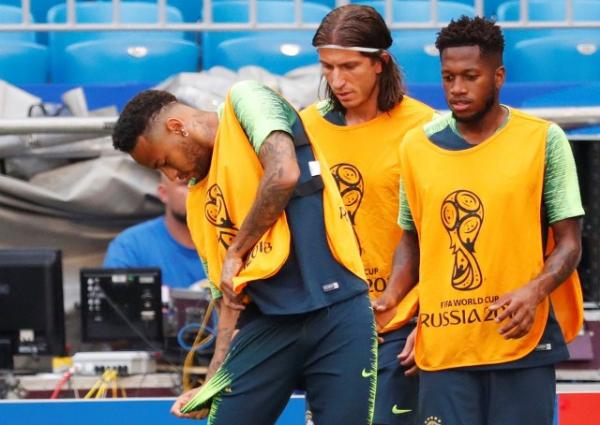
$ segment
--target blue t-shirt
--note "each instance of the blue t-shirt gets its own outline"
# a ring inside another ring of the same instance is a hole
[[[104,260],[103,268],[112,268],[157,267],[161,269],[163,284],[174,288],[186,287],[206,277],[197,252],[180,244],[171,235],[166,227],[164,215],[128,228],[117,236],[110,244]]]

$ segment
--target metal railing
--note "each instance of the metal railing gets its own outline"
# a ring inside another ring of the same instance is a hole
[[[50,134],[87,134],[106,135],[111,133],[118,117],[109,116],[107,117],[37,117],[14,119],[16,118],[0,118],[0,135],[23,135],[39,133]],[[524,112],[552,121],[566,128],[576,127],[600,123],[600,106],[580,107],[519,108]]]
[[[22,0],[23,22],[0,24],[0,32],[15,31],[133,31],[141,30],[162,31],[211,31],[234,30],[279,30],[284,29],[313,30],[318,27],[318,23],[304,23],[302,17],[302,6],[303,0],[293,0],[295,16],[294,22],[288,23],[260,23],[257,19],[257,0],[248,0],[249,6],[249,19],[247,23],[221,23],[213,22],[212,10],[213,0],[204,0],[203,5],[202,21],[191,23],[171,23],[166,21],[168,0],[158,0],[157,23],[136,24],[120,22],[120,8],[121,0],[112,0],[113,10],[113,22],[107,23],[78,23],[76,19],[76,0],[66,0],[66,23],[36,23],[30,21],[31,0]],[[498,22],[503,28],[600,28],[600,21],[583,21],[574,19],[573,8],[573,0],[566,0],[565,5],[566,18],[562,21],[533,21],[529,19],[529,0],[520,0],[520,21]],[[431,8],[431,19],[427,22],[394,22],[393,16],[394,0],[385,0],[385,19],[390,29],[416,29],[439,28],[447,24],[438,19],[438,0],[430,0]],[[476,15],[483,16],[485,8],[485,0],[474,0],[474,8]],[[348,4],[350,0],[336,0],[336,6]]]

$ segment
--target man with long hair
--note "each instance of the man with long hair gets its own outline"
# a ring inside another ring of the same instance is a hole
[[[434,112],[430,107],[406,95],[399,68],[388,51],[393,41],[390,32],[381,16],[371,6],[347,5],[335,9],[324,18],[314,36],[313,45],[317,48],[324,78],[326,82],[326,98],[303,111],[301,115],[308,133],[321,147],[329,163],[357,237],[368,281],[371,299],[376,300],[386,288],[388,280],[393,273],[392,260],[394,249],[401,236],[401,230],[396,223],[399,194],[399,145],[407,131],[432,119]],[[406,375],[407,369],[400,364],[397,357],[405,348],[407,338],[414,326],[413,320],[417,307],[417,293],[412,290],[391,314],[382,314],[377,318],[379,338],[378,352],[379,360],[374,423],[384,425],[413,424],[416,417],[418,377]]]

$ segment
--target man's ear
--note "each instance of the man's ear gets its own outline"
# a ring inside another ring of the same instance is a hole
[[[376,74],[381,74],[379,73],[383,72],[384,64],[387,65],[389,62],[391,58],[389,54],[389,53],[384,51],[380,54],[379,59],[381,60],[375,60],[376,66],[377,64],[376,71],[375,69]]]
[[[380,56],[382,61],[387,65],[390,62],[391,58],[390,53],[386,51],[383,51]]]
[[[500,90],[504,83],[505,82],[506,72],[504,65],[500,65],[495,71],[495,76],[494,74],[495,82],[495,86],[497,90]]]
[[[157,187],[157,194],[162,203],[165,204],[167,203],[167,190],[165,184],[161,181]],[[161,180],[166,177],[161,176]]]
[[[172,117],[166,120],[166,127],[168,131],[174,133],[181,134],[182,130],[184,127],[184,125],[180,118]]]

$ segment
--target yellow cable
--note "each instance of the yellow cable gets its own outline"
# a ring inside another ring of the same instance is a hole
[[[98,399],[103,398],[106,385],[106,384],[104,381],[99,388],[96,394],[95,399]]]
[[[111,387],[112,392],[112,396],[113,398],[117,398],[118,396],[118,387],[117,378],[117,374],[116,371],[113,375],[112,384],[112,389]]]
[[[182,375],[182,383],[184,391],[189,391],[192,387],[190,380],[190,375],[189,371],[193,363],[194,355],[196,348],[208,342],[213,335],[208,335],[202,339],[201,338],[212,315],[212,311],[216,302],[212,299],[208,306],[203,320],[191,348],[188,352],[184,360]]]
[[[96,398],[105,398],[110,382],[115,378],[116,372],[114,369],[107,369],[103,374],[102,378],[103,382],[96,396]]]
[[[94,393],[98,388],[101,385],[102,381],[101,379],[100,379],[95,382],[90,390],[85,394],[84,399],[88,399],[91,398]]]
[[[105,396],[109,383],[117,378],[117,374],[116,370],[112,369],[106,369],[103,373],[100,379],[98,379],[84,397],[84,399],[88,399],[93,397],[95,392],[95,398],[102,398]]]

